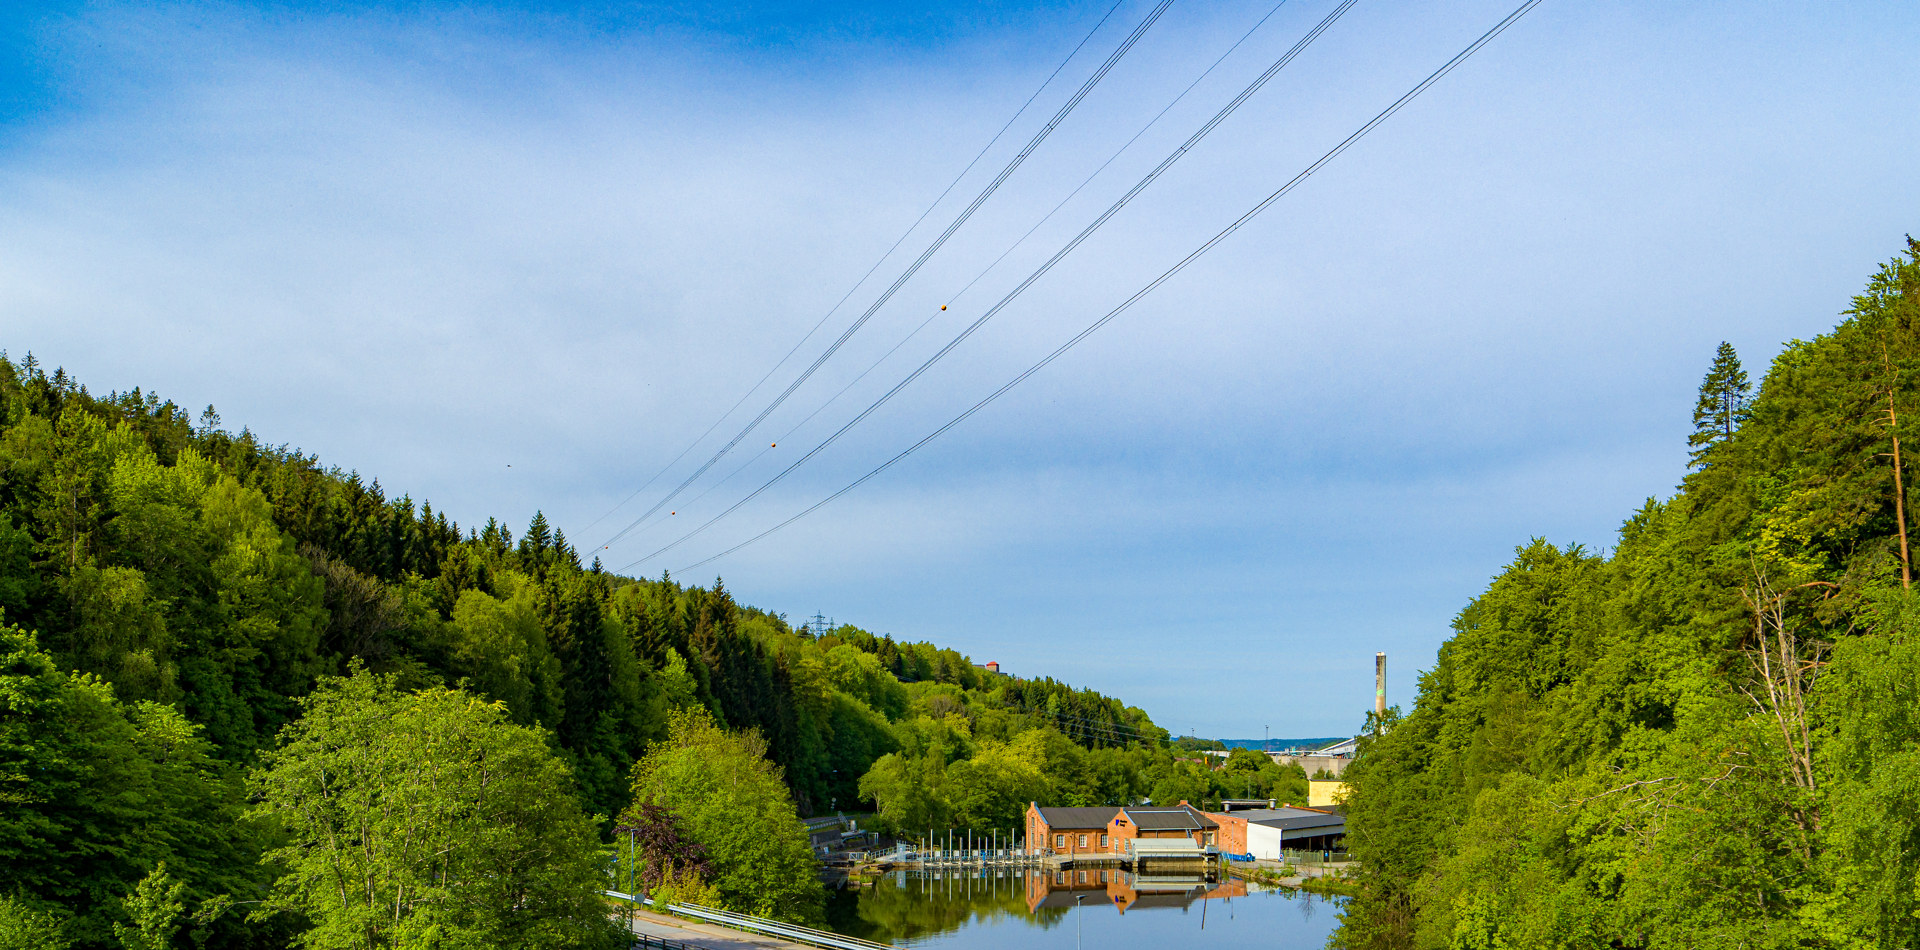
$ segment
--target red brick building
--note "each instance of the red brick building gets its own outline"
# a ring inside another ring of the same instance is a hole
[[[1126,851],[1125,840],[1138,838],[1157,839],[1188,839],[1201,849],[1216,847],[1218,843],[1219,822],[1183,801],[1174,806],[1129,807],[1119,809],[1109,823],[1114,851]]]
[[[1218,834],[1216,840],[1218,851],[1227,854],[1240,855],[1248,853],[1248,822],[1245,817],[1229,813],[1205,813],[1218,824]]]
[[[1124,860],[1135,850],[1127,843],[1134,839],[1187,839],[1198,853],[1249,854],[1248,817],[1229,813],[1206,813],[1183,801],[1174,806],[1154,806],[1042,807],[1031,803],[1026,815],[1026,849],[1030,854],[1055,855],[1083,861]]]
[[[1043,808],[1031,802],[1026,815],[1026,851],[1031,854],[1054,854],[1092,858],[1110,856],[1112,851],[1110,822],[1121,809],[1113,806]]]

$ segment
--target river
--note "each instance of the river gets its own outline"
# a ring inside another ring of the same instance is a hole
[[[1338,899],[1192,876],[1136,876],[1113,868],[1052,872],[1012,869],[996,871],[893,871],[869,885],[833,891],[828,908],[828,929],[880,942],[939,950],[1122,950],[1191,946],[1235,950],[1321,950],[1337,925]]]

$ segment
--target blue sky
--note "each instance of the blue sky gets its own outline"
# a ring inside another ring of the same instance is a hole
[[[1783,341],[1820,333],[1920,219],[1920,123],[1911,122],[1920,22],[1904,4],[1546,2],[1474,60],[1087,343],[921,452],[810,518],[683,578],[723,577],[743,600],[799,617],[824,614],[1123,696],[1175,731],[1231,736],[1335,734],[1356,728],[1371,699],[1371,654],[1389,652],[1392,702],[1407,703],[1454,615],[1530,536],[1605,549],[1626,514],[1682,477],[1692,395],[1718,341],[1731,340],[1757,376]],[[643,506],[602,517],[710,426],[844,295],[1105,13],[1109,3],[989,5],[561,5],[78,3],[14,10],[0,27],[0,347],[69,368],[96,389],[143,386],[363,472],[474,525],[492,514],[518,526],[541,508],[587,551]],[[1060,267],[848,437],[710,532],[635,570],[681,569],[803,509],[930,431],[1085,325],[1305,166],[1503,15],[1506,2],[1360,2],[1300,58]],[[1333,0],[1292,0],[1074,201],[964,295],[953,296],[1273,6],[1182,0],[936,258],[746,446],[794,433],[729,481],[604,554],[615,567],[642,557],[796,458],[998,297],[1331,9]],[[929,221],[944,223],[1149,8],[1126,1]],[[796,425],[950,299],[955,307],[808,424]],[[667,475],[671,484],[717,444],[715,435]]]

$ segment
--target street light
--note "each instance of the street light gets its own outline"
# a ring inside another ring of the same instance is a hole
[[[1075,915],[1076,925],[1076,947],[1080,949],[1083,945],[1083,926],[1081,908],[1082,903],[1084,899],[1084,895],[1076,894],[1076,911]]]

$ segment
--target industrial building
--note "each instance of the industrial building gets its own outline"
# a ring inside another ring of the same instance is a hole
[[[1120,864],[1137,867],[1147,863],[1206,861],[1224,855],[1280,860],[1284,851],[1343,851],[1344,817],[1328,810],[1287,806],[1238,810],[1217,813],[1203,812],[1182,801],[1176,806],[1140,807],[1046,807],[1030,804],[1026,817],[1028,853],[1045,857],[1057,865]]]
[[[1219,823],[1222,843],[1239,844],[1239,850],[1222,849],[1226,854],[1268,860],[1283,860],[1285,851],[1344,851],[1344,815],[1318,809],[1285,806],[1277,808],[1239,810],[1210,816]]]

